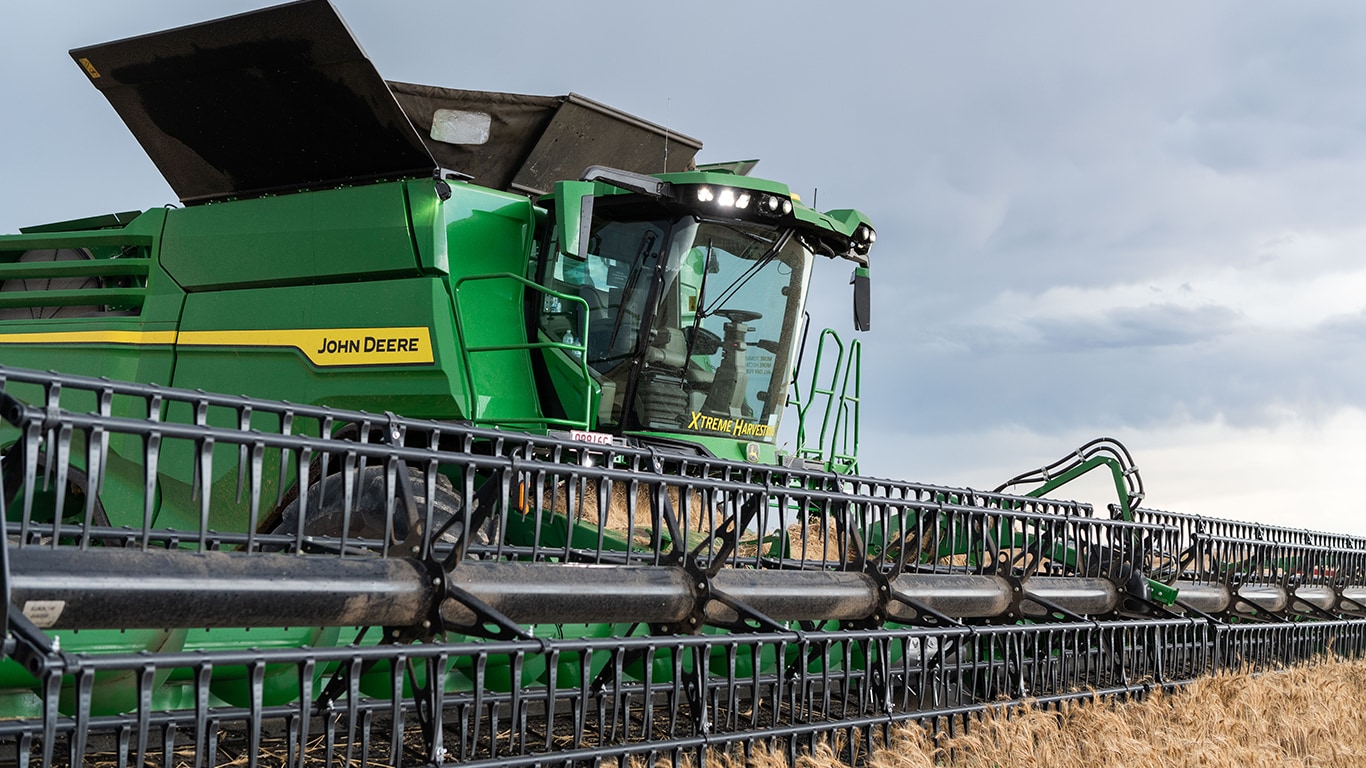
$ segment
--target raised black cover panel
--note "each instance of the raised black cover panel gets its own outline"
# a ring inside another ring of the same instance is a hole
[[[331,185],[343,182],[431,173],[436,164],[387,86],[328,0],[302,1],[166,31],[72,50],[71,55],[119,114],[183,202],[190,203]]]

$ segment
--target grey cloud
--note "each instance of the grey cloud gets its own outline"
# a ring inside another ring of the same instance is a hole
[[[896,349],[902,361],[896,377],[868,376],[872,389],[865,400],[897,402],[907,424],[916,431],[930,433],[978,430],[1000,425],[1016,425],[1042,433],[1092,425],[1133,428],[1218,419],[1236,427],[1264,426],[1291,417],[1314,419],[1343,405],[1366,408],[1366,355],[1361,355],[1362,338],[1351,343],[1325,338],[1315,330],[1251,335],[1228,332],[1201,343],[1136,346],[1000,345],[983,349],[918,341]],[[1134,333],[1136,338],[1170,339],[1174,332],[1163,321],[1156,321],[1157,332]],[[1176,323],[1177,335],[1201,320],[1197,312]],[[873,356],[892,354],[884,345],[871,345]],[[1148,330],[1154,323],[1151,317],[1131,325]],[[1214,323],[1229,322],[1227,314],[1213,312]]]
[[[1336,345],[1347,345],[1366,342],[1366,309],[1356,314],[1338,316],[1327,319],[1318,325],[1314,330],[1314,335],[1323,342]]]
[[[1093,349],[1138,349],[1185,345],[1207,342],[1235,330],[1239,320],[1239,313],[1227,307],[1211,305],[1192,307],[1167,304],[1151,304],[1146,306],[1117,308],[1098,318],[1079,317],[1070,319],[1053,317],[1033,321],[1030,326],[1050,348],[1082,351]]]
[[[1014,323],[939,323],[931,329],[912,333],[928,346],[940,349],[956,349],[973,354],[1020,350],[1035,354],[1083,354],[1093,350],[1111,349],[1137,351],[1166,347],[1208,343],[1237,330],[1241,315],[1231,308],[1214,305],[1193,307],[1155,303],[1140,307],[1120,307],[1095,315],[1067,314],[1033,317]]]
[[[1366,105],[1358,98],[1359,74],[1366,65],[1366,52],[1358,42],[1366,29],[1366,21],[1359,7],[1343,4],[1315,3],[1299,6],[1253,5],[1230,19],[1224,33],[1210,41],[1220,78],[1210,87],[1183,100],[1181,114],[1167,126],[1168,147],[1185,151],[1219,173],[1275,172],[1294,160],[1326,161],[1361,155],[1362,128],[1366,128]]]

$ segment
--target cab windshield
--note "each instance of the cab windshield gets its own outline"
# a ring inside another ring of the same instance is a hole
[[[795,329],[801,316],[812,260],[810,250],[789,230],[738,222],[714,222],[686,216],[677,219],[615,220],[595,217],[585,259],[557,256],[546,271],[550,288],[581,297],[587,303],[587,364],[608,396],[599,420],[600,428],[725,436],[774,443],[791,373]],[[542,328],[558,340],[578,342],[558,335],[560,326],[547,327],[542,312]]]

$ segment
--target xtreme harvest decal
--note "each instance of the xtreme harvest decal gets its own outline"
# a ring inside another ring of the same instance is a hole
[[[736,437],[765,439],[773,437],[776,433],[776,428],[772,425],[757,423],[734,418],[715,417],[703,414],[694,410],[691,414],[691,420],[687,427],[689,430],[722,433]]]

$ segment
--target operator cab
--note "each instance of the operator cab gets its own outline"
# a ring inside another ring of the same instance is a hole
[[[699,434],[773,443],[792,368],[795,327],[802,314],[813,254],[791,227],[707,219],[689,210],[672,211],[652,200],[629,196],[609,196],[595,200],[590,234],[581,259],[550,249],[541,285],[584,300],[566,312],[565,303],[549,297],[539,320],[545,337],[577,344],[576,329],[587,327],[586,360],[592,375],[607,393],[598,416],[598,428],[615,433],[638,431]]]
[[[548,412],[585,399],[597,406],[587,419],[589,428],[617,435],[641,433],[715,445],[717,440],[767,446],[760,454],[773,451],[798,353],[796,348],[814,255],[843,256],[864,265],[873,234],[863,215],[851,211],[820,214],[796,202],[784,186],[762,180],[699,172],[650,177],[607,169],[589,169],[611,178],[592,184],[566,181],[550,202],[557,207],[554,231],[543,238],[534,278],[545,290],[533,301],[531,321],[546,350],[544,360],[552,386],[543,388]]]

